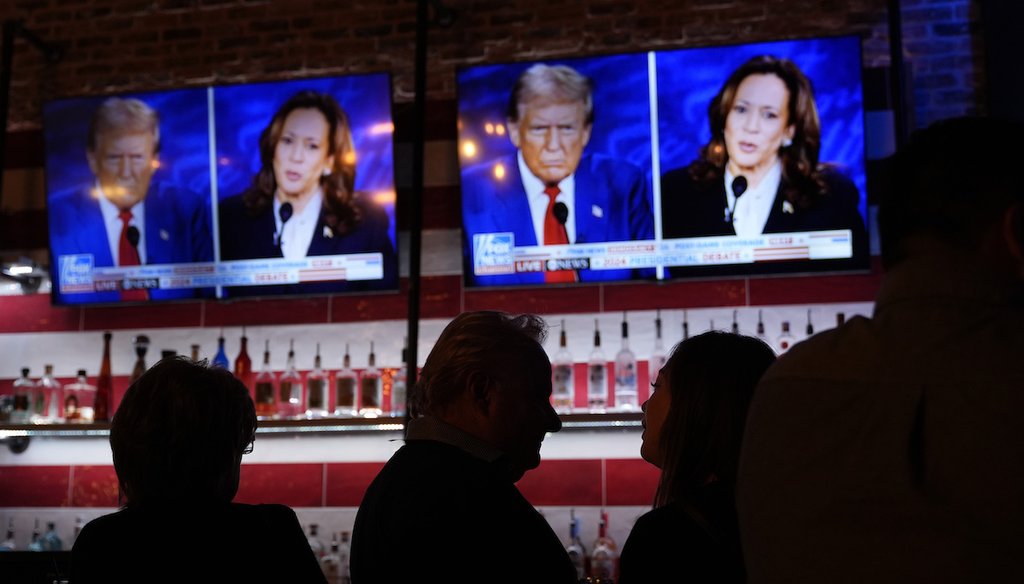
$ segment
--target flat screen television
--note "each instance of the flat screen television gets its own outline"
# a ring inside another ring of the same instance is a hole
[[[397,290],[398,278],[390,75],[384,73],[61,99],[44,104],[43,113],[53,303],[63,305]]]
[[[464,67],[457,72],[459,157],[461,176],[464,277],[468,287],[540,285],[760,274],[868,270],[870,263],[867,227],[864,116],[860,38],[856,36],[829,37]]]

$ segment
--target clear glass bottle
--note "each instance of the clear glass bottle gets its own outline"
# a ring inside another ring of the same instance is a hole
[[[303,399],[303,385],[302,378],[296,368],[295,361],[294,341],[290,340],[289,351],[287,357],[285,370],[279,379],[278,408],[278,415],[283,418],[295,418],[304,414]]]
[[[599,525],[599,535],[595,541],[591,558],[591,578],[603,582],[612,582],[617,579],[617,561],[618,555],[616,542],[608,534],[608,513],[602,510]]]
[[[342,571],[341,562],[342,560],[339,554],[340,545],[336,534],[332,534],[332,539],[329,550],[320,560],[320,566],[327,583],[330,584],[342,584],[341,575]]]
[[[28,549],[30,551],[36,551],[38,552],[45,551],[41,535],[39,518],[36,518]]]
[[[275,394],[276,377],[270,366],[270,361],[269,340],[266,340],[261,369],[255,378],[255,404],[256,412],[258,417],[267,418],[275,416],[277,412]]]
[[[113,387],[110,352],[111,332],[105,332],[103,336],[103,353],[99,373],[97,378],[93,417],[95,422],[109,422],[113,413]]]
[[[770,345],[767,338],[766,333],[765,326],[763,322],[762,315],[762,311],[760,308],[758,311],[758,321],[756,327],[756,337],[766,343]]]
[[[17,379],[13,382],[13,390],[14,396],[13,409],[10,416],[11,423],[21,424],[25,424],[29,423],[33,412],[34,400],[36,397],[36,383],[29,378],[29,368],[23,367],[21,370],[21,377]]]
[[[576,571],[578,581],[585,581],[589,572],[589,560],[585,546],[583,544],[579,534],[579,519],[575,517],[575,511],[571,508],[569,530],[570,528],[569,543],[566,550]]]
[[[845,313],[843,312],[837,312],[836,315],[836,328],[840,327],[844,325],[846,320]]]
[[[551,398],[553,407],[557,413],[562,414],[571,413],[575,404],[574,364],[572,356],[567,347],[567,334],[564,320],[562,320],[559,338],[559,350],[555,353],[552,365],[552,393]]]
[[[225,339],[223,335],[223,329],[218,338],[218,349],[212,361],[212,366],[221,367],[227,370],[230,366],[225,349]]]
[[[350,584],[351,580],[350,571],[350,560],[351,554],[350,531],[341,531],[341,540],[339,544],[338,555],[340,559],[340,573],[341,577],[340,584]]]
[[[595,319],[594,345],[588,361],[588,408],[591,413],[604,413],[607,409],[608,390],[607,385],[607,363],[601,347],[601,338],[597,319]]]
[[[64,414],[66,421],[88,423],[93,421],[93,406],[96,394],[96,387],[88,383],[85,369],[78,369],[76,382],[67,385],[64,389]]]
[[[309,535],[307,536],[307,540],[314,554],[319,561],[327,552],[323,542],[318,538],[318,524],[312,522],[309,526]]]
[[[391,404],[390,415],[396,417],[404,417],[406,413],[407,407],[408,355],[408,349],[404,345],[401,354],[401,362],[400,366],[396,371],[392,379],[391,396]]]
[[[811,309],[807,309],[807,323],[805,329],[805,333],[808,338],[813,335],[815,331],[812,321],[811,316]]]
[[[190,357],[193,362],[198,362],[200,359],[200,344],[190,344],[191,353],[190,351]]]
[[[364,370],[360,380],[360,393],[359,398],[360,402],[359,415],[366,417],[378,417],[382,415],[382,388],[380,371],[376,367],[373,341],[371,341],[370,352],[368,358],[368,367]]]
[[[85,524],[84,520],[82,516],[76,516],[73,530],[72,535],[72,539],[68,547],[73,547],[73,546]]]
[[[662,321],[660,317],[660,310],[658,310],[655,321],[655,337],[654,346],[648,363],[649,375],[649,379],[652,384],[656,381],[660,371],[666,362],[666,354],[662,337]]]
[[[776,341],[776,350],[779,355],[781,355],[788,351],[796,341],[795,337],[791,334],[789,321],[782,321],[781,326],[781,332]]]
[[[0,551],[16,551],[17,547],[15,539],[14,520],[12,516],[9,519],[7,531],[4,540],[0,544]]]
[[[317,342],[313,368],[310,372],[307,377],[306,407],[305,414],[308,419],[316,418],[328,416],[328,379],[322,368],[322,363],[320,353],[320,344]]]
[[[334,414],[337,416],[350,417],[357,415],[357,377],[355,372],[351,368],[351,362],[349,352],[349,345],[346,343],[345,353],[343,357],[342,369],[337,372],[335,385],[336,389]]]
[[[621,327],[621,347],[615,358],[615,401],[614,405],[616,410],[623,411],[635,411],[639,410],[638,399],[637,372],[636,358],[629,345],[628,323],[624,312]]]
[[[136,359],[130,379],[130,383],[134,383],[147,369],[145,359],[150,343],[149,337],[145,335],[139,335],[133,338],[133,344],[136,355]]]
[[[731,332],[734,334],[740,334],[740,330],[738,322],[738,310],[733,310],[733,315],[731,327]]]
[[[240,380],[249,390],[255,401],[255,393],[253,371],[251,359],[247,351],[247,337],[245,333],[245,329],[243,326],[239,352],[235,359],[233,372],[236,378]]]
[[[41,391],[44,401],[44,406],[42,420],[49,422],[64,421],[62,385],[56,379],[53,374],[53,364],[46,364],[44,367],[44,373],[37,383],[37,388]]]
[[[42,537],[42,546],[45,551],[62,551],[63,547],[63,543],[56,531],[55,522],[47,522],[47,530]]]
[[[682,339],[685,340],[689,338],[689,330],[688,315],[686,310],[684,310],[682,324]]]

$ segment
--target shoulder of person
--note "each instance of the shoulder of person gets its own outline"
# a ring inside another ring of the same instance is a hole
[[[856,186],[846,172],[839,166],[834,164],[819,164],[818,175],[828,188],[829,195],[837,198],[848,197],[860,198]]]

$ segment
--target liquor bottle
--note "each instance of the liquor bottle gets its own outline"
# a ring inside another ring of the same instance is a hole
[[[17,548],[15,540],[14,521],[13,517],[9,518],[8,526],[5,538],[0,544],[0,551],[16,551]]]
[[[45,401],[43,419],[51,422],[64,420],[62,387],[53,374],[53,364],[46,364],[44,367],[44,374],[37,383],[37,387],[41,390]]]
[[[809,308],[807,311],[807,323],[805,329],[806,336],[809,337],[813,335],[815,331],[812,322],[811,315],[811,311]]]
[[[575,388],[572,356],[567,347],[567,335],[564,320],[562,320],[559,338],[559,348],[554,357],[552,365],[552,404],[556,412],[561,414],[570,413],[574,407],[575,397]]]
[[[329,552],[320,559],[320,566],[324,576],[328,584],[341,584],[342,580],[342,559],[339,553],[340,549],[340,545],[336,534],[332,534],[332,540],[330,546]]]
[[[589,572],[588,558],[586,550],[579,535],[579,519],[575,517],[574,509],[570,509],[570,530],[569,545],[565,548],[576,571],[578,581],[582,581],[586,579]]]
[[[612,582],[617,578],[616,567],[618,555],[616,542],[607,534],[608,522],[608,514],[602,510],[599,525],[599,535],[594,544],[591,560],[591,578],[596,581],[607,582]]]
[[[234,374],[249,390],[252,395],[254,395],[254,382],[251,358],[248,354],[247,349],[247,337],[243,326],[239,352],[234,361]]]
[[[731,328],[731,332],[734,334],[739,334],[740,332],[738,321],[738,310],[733,310],[733,316]]]
[[[200,344],[191,344],[191,350],[190,357],[193,362],[198,362],[200,359]]]
[[[391,406],[390,415],[396,417],[404,417],[406,414],[407,407],[408,353],[407,347],[403,346],[401,354],[401,363],[400,368],[396,371],[392,380],[391,397]]]
[[[149,336],[143,335],[138,335],[133,340],[134,349],[137,356],[131,376],[130,383],[134,383],[146,370],[145,358],[150,342]]]
[[[28,549],[30,551],[44,551],[43,543],[41,537],[40,527],[38,518],[36,518]]]
[[[266,340],[262,366],[255,378],[255,405],[257,416],[265,418],[272,417],[276,414],[275,388],[276,382],[276,378],[270,367],[270,361],[269,340]]]
[[[65,394],[64,401],[64,415],[67,422],[83,422],[88,423],[93,420],[93,406],[96,394],[96,387],[88,383],[85,369],[78,369],[76,382],[67,385],[64,389]]]
[[[666,355],[663,343],[662,334],[662,321],[660,317],[660,310],[658,310],[655,321],[655,337],[654,346],[648,364],[650,382],[654,383],[666,361]]]
[[[601,340],[597,318],[595,321],[594,347],[590,355],[588,363],[588,406],[590,411],[596,413],[604,413],[607,408],[607,363],[601,347]]]
[[[76,516],[72,535],[72,539],[70,543],[69,542],[69,547],[73,547],[73,546],[85,524],[83,517],[79,516]]]
[[[346,343],[345,353],[343,357],[343,363],[342,368],[336,375],[336,384],[335,407],[334,414],[338,416],[351,417],[357,414],[356,392],[357,380],[355,372],[350,368],[351,364],[349,352],[349,345]]]
[[[776,349],[778,354],[781,355],[788,351],[795,342],[796,340],[790,332],[790,325],[789,321],[782,321],[781,326],[781,332],[776,341]]]
[[[340,559],[340,573],[341,577],[340,584],[350,584],[351,580],[350,571],[350,558],[351,554],[350,531],[342,531],[340,545],[339,543],[338,555]]]
[[[685,340],[689,338],[689,327],[687,311],[685,309],[684,311],[682,325],[682,339]]]
[[[104,342],[103,354],[96,386],[96,394],[93,409],[93,419],[97,422],[109,422],[112,414],[113,390],[110,354],[110,343],[112,335],[110,332],[105,332],[103,336]]]
[[[322,363],[320,353],[320,344],[317,343],[313,369],[310,372],[307,377],[307,395],[305,416],[310,419],[320,417],[324,417],[328,415],[328,380],[322,368]]]
[[[836,315],[836,328],[840,327],[844,325],[846,320],[844,312],[837,312]]]
[[[279,416],[283,418],[294,418],[303,414],[303,385],[301,376],[296,369],[295,362],[294,341],[291,339],[285,370],[279,379],[278,410]]]
[[[635,354],[629,349],[628,331],[628,323],[624,312],[621,327],[621,347],[616,356],[615,367],[615,409],[622,411],[638,411],[638,404],[637,370]]]
[[[230,366],[225,350],[225,340],[223,334],[223,328],[218,338],[218,349],[212,361],[212,366],[221,367],[227,370]]]
[[[13,382],[13,388],[14,396],[13,409],[10,415],[10,419],[12,423],[25,424],[29,422],[32,414],[33,402],[35,396],[36,384],[29,377],[29,368],[25,367],[21,369],[21,377],[17,379]]]
[[[42,546],[45,551],[62,551],[63,547],[63,543],[56,531],[55,524],[53,521],[47,523],[47,530],[42,537]]]
[[[382,413],[382,393],[381,378],[379,370],[375,367],[375,357],[373,341],[372,340],[368,360],[368,366],[364,371],[360,380],[360,404],[359,415],[366,417],[379,417]]]
[[[309,526],[309,535],[307,536],[307,540],[315,556],[319,560],[325,555],[326,549],[323,543],[318,536],[318,524],[312,522]]]
[[[768,344],[768,340],[766,334],[765,327],[762,318],[762,311],[760,308],[758,311],[758,321],[756,327],[756,334],[757,338]]]

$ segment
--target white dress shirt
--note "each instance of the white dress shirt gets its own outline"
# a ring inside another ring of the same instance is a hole
[[[99,195],[98,200],[106,231],[108,242],[113,260],[115,265],[119,265],[120,238],[123,224],[119,216],[121,211],[114,203],[110,202],[103,193],[102,188],[97,181],[95,188]],[[128,224],[137,228],[140,236],[137,249],[141,265],[146,263],[146,242],[144,200],[133,206],[130,210],[133,216]]]
[[[281,234],[281,246],[283,258],[292,260],[305,258],[314,235],[322,204],[322,190],[318,187],[300,213],[294,213],[282,227],[282,223],[279,211],[282,204],[275,196],[273,203],[273,211],[276,232]]]
[[[545,183],[534,175],[525,162],[520,151],[517,158],[524,189],[529,202],[536,238],[538,245],[543,245],[545,217],[550,198],[544,191],[546,187]],[[570,174],[557,185],[560,191],[555,200],[566,205],[568,214],[565,226],[569,242],[574,243],[576,239],[574,212],[574,194],[575,186],[574,175]]]
[[[734,230],[739,237],[755,237],[761,235],[773,207],[775,199],[782,177],[781,161],[777,161],[767,172],[757,186],[751,186],[737,199],[733,193],[732,185],[734,178],[727,165],[725,171],[725,186],[727,202],[729,209],[733,209],[732,217]]]

